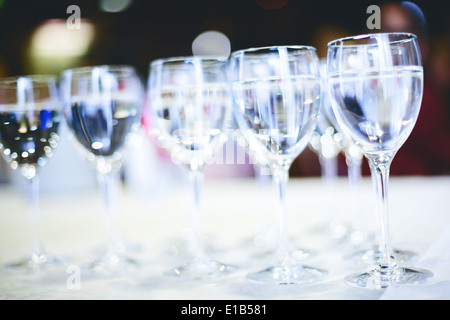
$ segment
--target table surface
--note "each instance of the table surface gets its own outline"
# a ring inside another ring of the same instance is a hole
[[[246,278],[246,274],[269,267],[273,257],[265,240],[276,225],[275,204],[271,187],[267,182],[259,183],[253,178],[219,179],[206,179],[204,187],[203,228],[212,257],[237,267],[236,272],[222,277],[203,280],[185,280],[167,275],[166,271],[181,263],[186,258],[177,251],[190,224],[189,189],[185,184],[156,183],[146,191],[128,187],[121,190],[119,219],[121,233],[134,248],[129,252],[140,264],[131,273],[108,276],[81,272],[79,280],[80,287],[69,286],[70,266],[84,268],[105,242],[106,234],[103,225],[101,195],[96,187],[74,190],[41,190],[41,212],[40,221],[41,239],[47,251],[67,257],[67,264],[41,272],[17,272],[4,269],[0,271],[0,299],[148,299],[157,300],[204,299],[208,300],[323,299],[450,299],[450,176],[436,177],[390,177],[390,230],[393,247],[418,252],[418,258],[408,264],[429,268],[435,273],[432,279],[419,286],[381,290],[372,290],[351,287],[344,282],[344,276],[365,270],[370,266],[358,260],[347,258],[351,249],[347,241],[336,238],[328,231],[332,220],[347,226],[358,224],[358,229],[377,234],[379,224],[370,179],[364,177],[356,196],[349,191],[347,179],[341,178],[327,188],[319,178],[291,178],[288,187],[288,227],[292,248],[310,253],[302,263],[328,270],[328,276],[319,283],[307,286],[289,285],[276,286],[252,283]],[[22,189],[15,186],[7,185],[0,188],[0,264],[4,265],[23,257],[27,252],[30,241],[30,228]],[[356,216],[351,212],[354,204],[358,210]]]

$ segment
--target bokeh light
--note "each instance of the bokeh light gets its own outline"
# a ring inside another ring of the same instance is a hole
[[[64,68],[69,67],[78,62],[80,58],[87,54],[95,36],[95,29],[93,24],[87,20],[81,20],[80,29],[69,29],[66,24],[66,20],[62,19],[51,19],[43,22],[32,33],[29,52],[32,71],[39,73],[58,73]]]
[[[61,19],[57,19],[53,20],[48,20],[41,24],[34,32],[31,41],[31,49],[37,54],[51,56],[59,56],[63,55],[68,56],[79,56],[86,53],[93,39],[94,33],[94,28],[92,24],[86,21],[83,21],[80,29],[71,29],[67,28],[66,21]]]
[[[192,51],[194,55],[199,56],[216,55],[229,57],[231,50],[231,46],[229,38],[224,34],[218,31],[210,30],[211,31],[206,31],[198,35],[194,40],[192,44]]]
[[[401,4],[404,8],[405,7],[411,11],[420,22],[422,26],[423,27],[427,26],[426,25],[425,15],[418,5],[412,2],[408,1],[402,1]]]
[[[99,3],[99,7],[101,11],[112,13],[116,13],[124,11],[130,7],[133,2],[133,0],[100,0]]]

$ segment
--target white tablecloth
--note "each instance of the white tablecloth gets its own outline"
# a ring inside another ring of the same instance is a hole
[[[427,283],[411,288],[390,288],[386,290],[372,290],[349,287],[343,280],[346,275],[367,269],[368,265],[345,257],[348,247],[335,239],[327,231],[330,216],[345,223],[359,221],[361,229],[378,233],[378,225],[370,179],[364,178],[358,197],[360,205],[359,217],[356,221],[351,214],[351,202],[346,178],[339,179],[328,194],[319,178],[298,178],[290,180],[288,191],[288,211],[289,231],[293,247],[304,249],[312,254],[304,260],[305,264],[329,270],[327,278],[321,282],[307,287],[294,285],[272,286],[251,283],[246,278],[247,273],[266,268],[271,262],[272,255],[264,255],[265,247],[254,243],[265,227],[276,224],[273,213],[275,207],[271,192],[258,185],[254,179],[210,179],[205,181],[203,225],[213,257],[238,267],[234,273],[220,278],[201,281],[186,281],[165,275],[165,271],[179,264],[182,259],[174,249],[190,220],[188,201],[189,189],[185,186],[161,181],[144,191],[134,187],[124,189],[120,201],[120,224],[123,235],[139,249],[132,252],[141,265],[133,272],[125,275],[105,276],[81,273],[79,289],[68,286],[69,266],[85,266],[105,240],[102,216],[101,196],[96,187],[69,191],[44,189],[41,193],[41,239],[48,251],[65,256],[68,260],[67,265],[41,273],[18,273],[4,270],[0,271],[0,299],[226,299],[251,300],[268,299],[449,299],[450,294],[450,177],[391,177],[390,192],[390,222],[393,247],[418,252],[419,258],[409,264],[431,269],[435,276]],[[4,265],[23,257],[27,252],[30,239],[30,230],[27,218],[24,191],[16,186],[5,186],[0,188],[0,264]]]

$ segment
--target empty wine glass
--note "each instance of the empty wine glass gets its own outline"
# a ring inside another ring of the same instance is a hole
[[[106,252],[91,264],[90,269],[96,272],[108,274],[126,272],[135,266],[136,261],[129,257],[127,253],[117,225],[118,206],[116,202],[117,196],[119,177],[126,151],[127,140],[132,132],[136,131],[140,124],[141,107],[143,91],[142,84],[133,67],[129,66],[105,66],[84,67],[66,70],[62,75],[61,82],[62,95],[64,103],[65,115],[68,124],[78,145],[87,158],[95,167],[99,183],[102,187],[104,206],[104,211],[103,215],[107,238],[107,245]]]
[[[228,59],[220,57],[205,57],[195,56],[161,59],[151,62],[149,80],[149,101],[155,123],[159,131],[158,138],[162,146],[169,151],[174,162],[187,170],[193,192],[192,227],[195,238],[191,244],[189,261],[173,269],[170,273],[188,279],[200,279],[226,274],[234,270],[232,266],[213,260],[205,250],[204,237],[202,225],[202,203],[203,167],[212,160],[216,149],[223,145],[225,132],[231,108],[231,98],[228,79]]]
[[[396,153],[409,136],[417,120],[421,103],[423,86],[423,70],[416,36],[408,33],[379,33],[343,38],[328,43],[328,76],[332,107],[341,128],[350,139],[361,147],[372,168],[381,221],[380,238],[381,254],[376,267],[367,272],[346,277],[346,282],[354,286],[379,289],[398,285],[413,284],[424,281],[432,275],[430,271],[416,268],[402,267],[398,265],[389,238],[388,209],[388,184],[390,164]]]
[[[28,183],[28,195],[29,217],[32,229],[31,236],[33,242],[30,254],[22,260],[7,267],[18,268],[37,268],[46,267],[62,261],[46,252],[41,244],[39,234],[39,170],[47,164],[49,158],[53,157],[53,150],[57,147],[59,140],[58,130],[60,125],[61,115],[61,105],[57,88],[56,76],[33,75],[28,76],[11,77],[0,79],[0,145],[4,158],[8,161],[10,168],[19,170]]]
[[[303,265],[290,254],[287,224],[286,191],[289,175],[289,169],[294,159],[304,150],[315,127],[320,97],[320,80],[317,55],[314,48],[305,46],[279,46],[247,49],[234,52],[231,57],[231,78],[235,104],[234,109],[238,124],[252,149],[266,159],[270,165],[278,201],[279,237],[279,246],[275,265],[247,276],[251,281],[262,283],[289,284],[303,284],[315,282],[320,279],[327,273],[323,270]]]

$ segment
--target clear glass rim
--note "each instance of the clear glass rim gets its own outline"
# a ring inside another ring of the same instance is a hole
[[[149,63],[150,67],[153,67],[157,65],[168,64],[176,64],[187,63],[191,62],[195,60],[200,61],[211,61],[224,62],[228,62],[228,57],[223,55],[216,55],[218,56],[210,55],[207,55],[203,56],[177,56],[157,59],[152,61]]]
[[[347,43],[351,41],[355,42],[366,39],[372,39],[383,36],[401,36],[401,39],[393,39],[389,41],[390,44],[414,41],[418,38],[415,34],[406,32],[393,32],[391,33],[370,33],[362,34],[351,36],[341,38],[330,41],[327,45],[328,48],[346,47],[347,48],[369,46],[374,46],[378,44],[374,43]]]
[[[122,72],[132,74],[136,74],[136,68],[130,65],[110,65],[106,64],[104,65],[100,65],[86,66],[73,68],[64,70],[62,73],[62,77],[64,77],[70,74],[71,75],[77,75],[88,74],[92,72],[92,70],[96,69],[96,68],[109,70],[107,71],[111,72],[116,73]]]
[[[231,53],[231,57],[232,57],[243,54],[244,53],[256,53],[266,51],[266,52],[272,50],[277,50],[280,48],[284,48],[297,50],[312,51],[316,52],[316,48],[312,46],[306,45],[275,45],[277,46],[272,46],[254,47],[238,50]]]
[[[38,85],[43,84],[41,85],[46,85],[50,82],[55,83],[57,82],[57,78],[55,75],[47,74],[36,74],[32,75],[28,75],[12,76],[0,78],[0,87],[4,89],[10,88],[12,89],[16,87],[19,80],[20,79],[26,79],[30,80],[33,84]]]

